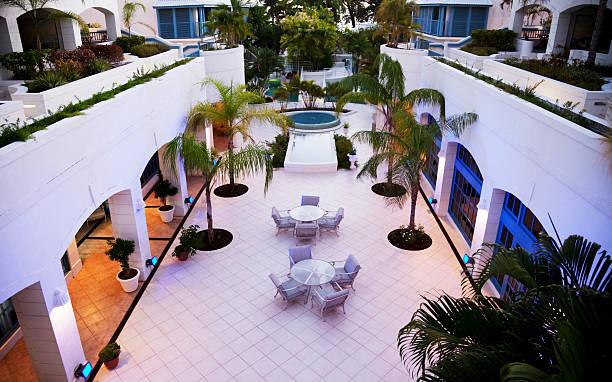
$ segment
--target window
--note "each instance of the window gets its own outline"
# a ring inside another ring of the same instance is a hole
[[[435,184],[437,179],[438,161],[438,155],[440,148],[437,142],[434,142],[426,158],[425,168],[423,172],[427,180],[429,181],[433,188],[435,188]]]
[[[440,7],[438,6],[434,7],[432,9],[433,14],[432,15],[432,20],[439,20]]]
[[[507,227],[502,225],[502,229],[500,237],[499,244],[507,248],[512,248],[512,245],[514,237],[512,233],[507,229]]]
[[[458,147],[457,157],[465,166],[469,168],[478,179],[482,182],[483,178],[481,173],[474,159],[467,149],[460,145]]]
[[[520,208],[522,204],[515,196],[509,193],[507,193],[507,201],[506,206],[507,210],[513,214],[514,216],[518,218],[520,210]]]
[[[461,173],[461,172],[456,169],[451,199],[450,211],[459,227],[469,241],[471,242],[473,235],[477,212],[477,206],[480,196],[479,192],[469,183]]]
[[[10,300],[10,298],[0,304],[0,346],[2,346],[5,342],[19,326],[16,313]]]
[[[543,227],[539,221],[532,212],[529,208],[526,208],[523,220],[523,224],[525,228],[529,231],[536,237],[543,231]]]

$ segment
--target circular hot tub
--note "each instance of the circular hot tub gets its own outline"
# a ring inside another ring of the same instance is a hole
[[[287,114],[293,121],[295,130],[305,132],[318,132],[329,131],[341,124],[340,121],[333,112],[319,111],[297,111],[288,113]]]

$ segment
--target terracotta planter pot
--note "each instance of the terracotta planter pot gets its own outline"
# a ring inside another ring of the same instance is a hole
[[[187,251],[182,251],[184,252],[180,252],[177,257],[180,261],[185,261],[187,260],[189,256],[189,252]]]
[[[119,362],[119,356],[118,356],[112,360],[104,362],[104,364],[108,369],[112,369],[116,368]]]

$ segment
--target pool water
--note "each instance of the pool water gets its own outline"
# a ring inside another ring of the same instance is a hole
[[[297,112],[290,115],[290,117],[294,122],[296,129],[305,130],[325,130],[336,126],[341,123],[334,113],[318,111],[306,111],[304,112]]]

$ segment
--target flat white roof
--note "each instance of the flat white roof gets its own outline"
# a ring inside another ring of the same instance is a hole
[[[432,5],[432,6],[436,5],[447,6],[451,5],[460,6],[492,6],[491,0],[415,0],[416,4],[423,6],[424,5]]]
[[[223,4],[231,6],[231,0],[155,0],[153,4],[153,8],[174,7],[203,7],[207,6],[210,7],[214,7]],[[248,1],[243,4],[246,7],[250,7],[251,5]]]

